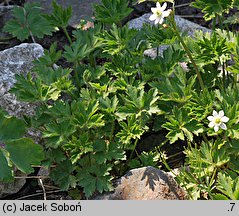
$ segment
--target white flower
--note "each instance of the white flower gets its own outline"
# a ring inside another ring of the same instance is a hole
[[[171,11],[170,9],[165,11],[166,7],[167,7],[167,3],[165,2],[162,6],[162,8],[159,2],[156,3],[156,8],[151,8],[152,13],[153,13],[149,18],[149,20],[154,21],[155,21],[155,25],[159,23],[160,24],[162,24],[165,17],[168,17],[170,15]]]
[[[224,115],[224,111],[222,110],[218,112],[220,113],[217,113],[214,109],[213,112],[213,116],[208,116],[207,118],[210,122],[208,126],[211,128],[214,127],[214,131],[217,132],[219,129],[220,128],[224,130],[228,129],[227,128],[227,127],[225,123],[229,121],[229,118],[225,116]]]

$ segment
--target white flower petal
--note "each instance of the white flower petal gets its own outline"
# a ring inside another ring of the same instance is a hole
[[[217,125],[214,126],[214,131],[217,132],[218,132],[219,128],[219,126]]]
[[[210,128],[214,127],[215,125],[215,123],[213,121],[209,123],[208,126]]]
[[[164,20],[163,16],[162,18],[161,16],[159,19],[159,24],[162,24]]]
[[[154,14],[152,14],[149,18],[150,21],[153,21],[158,17]]]
[[[155,20],[155,24],[156,26],[159,22],[159,19],[157,17]]]
[[[161,9],[163,11],[166,9],[167,5],[166,1],[162,6]]]
[[[166,10],[168,11],[164,11],[162,15],[164,17],[168,17],[170,15],[171,11],[172,10]]]
[[[224,115],[221,119],[221,122],[225,122],[225,123],[229,121],[229,118],[225,116]]]
[[[214,109],[213,111],[213,116],[216,117],[218,116],[218,114]]]
[[[209,116],[206,118],[210,121],[213,121],[214,119],[214,117],[213,116]]]
[[[224,129],[222,130],[227,130],[227,128],[226,124],[222,123],[220,124],[220,128]]]
[[[159,2],[157,2],[156,5],[157,8],[161,8],[161,6]]]
[[[158,10],[158,8],[151,8],[152,13],[156,15],[156,14]]]
[[[224,111],[222,110],[220,111],[219,112],[219,117],[223,117],[224,115]]]

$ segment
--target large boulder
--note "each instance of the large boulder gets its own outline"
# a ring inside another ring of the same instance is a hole
[[[115,183],[115,189],[113,193],[106,193],[92,199],[103,200],[183,200],[187,198],[186,192],[180,187],[174,179],[172,175],[160,170],[153,167],[147,166],[149,167],[145,167],[131,170],[125,175],[119,179]]]

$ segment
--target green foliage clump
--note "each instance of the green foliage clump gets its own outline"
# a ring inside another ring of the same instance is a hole
[[[70,36],[66,29],[72,14],[71,7],[64,9],[53,0],[53,14],[46,16],[38,15],[49,22],[51,26],[61,28],[70,42],[63,50],[57,50],[56,42],[46,51],[44,56],[35,61],[32,71],[26,76],[16,75],[17,82],[10,92],[15,94],[19,100],[38,104],[35,115],[28,118],[28,125],[22,120],[0,114],[0,163],[3,170],[0,175],[0,179],[5,180],[12,178],[13,165],[27,174],[32,171],[31,165],[39,164],[44,159],[42,164],[51,169],[50,178],[65,191],[74,188],[81,189],[87,198],[99,193],[113,190],[112,180],[121,176],[130,169],[145,166],[165,167],[171,171],[170,159],[179,153],[183,155],[184,162],[180,174],[176,177],[181,186],[187,191],[190,199],[239,199],[238,191],[239,121],[238,64],[239,42],[238,35],[230,31],[214,29],[212,33],[196,32],[194,37],[190,37],[178,31],[173,14],[167,17],[167,25],[151,26],[145,24],[140,32],[121,25],[122,21],[131,11],[126,0],[109,1],[103,0],[101,5],[95,5],[96,20],[93,27],[87,30],[77,29]],[[193,5],[204,10],[206,19],[217,19],[236,5],[236,1],[209,1],[197,0]],[[23,136],[28,126],[41,131],[44,142],[44,158],[41,148],[30,139]],[[140,145],[145,136],[153,133],[165,134],[164,139],[158,142],[157,146],[145,151]],[[155,58],[147,57],[144,52],[148,48],[157,47],[166,44],[165,49],[161,52],[157,49]],[[176,148],[177,145],[184,146],[184,150],[174,155],[165,154],[164,148]],[[56,66],[57,61],[62,58],[69,63],[70,67]],[[27,160],[23,160],[23,154],[26,150],[31,155]],[[25,26],[26,30],[30,34],[32,29]],[[17,126],[23,130],[16,130]]]

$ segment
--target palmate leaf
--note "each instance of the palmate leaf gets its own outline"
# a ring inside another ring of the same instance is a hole
[[[182,71],[176,71],[178,72],[173,74],[176,76],[170,77],[163,77],[163,75],[159,81],[154,81],[150,83],[150,87],[157,88],[159,93],[161,95],[160,99],[164,101],[171,101],[179,103],[184,103],[188,101],[191,98],[194,91],[194,86],[196,78],[196,76],[192,76],[188,79],[187,80],[186,73]]]
[[[87,129],[101,127],[105,125],[105,123],[103,119],[104,115],[99,113],[96,112],[98,112],[99,102],[93,100],[88,103],[90,104],[84,103],[84,101],[74,101],[72,104],[72,110],[75,124],[81,128]]]
[[[51,15],[45,15],[45,16],[50,23],[55,27],[66,28],[68,25],[69,21],[72,16],[72,7],[70,6],[65,9],[54,0],[52,3],[53,11]]]
[[[68,137],[72,135],[75,131],[76,129],[75,127],[70,120],[65,120],[61,121],[57,120],[60,122],[52,122],[44,126],[46,127],[45,131],[43,131],[43,138],[45,138],[47,142],[47,146],[52,148],[56,148],[60,145],[65,143],[66,142]]]
[[[170,140],[170,143],[174,143],[179,139],[184,141],[186,137],[189,141],[193,141],[193,134],[197,135],[198,137],[198,134],[203,132],[203,126],[195,119],[189,116],[189,111],[184,108],[179,109],[176,107],[174,107],[172,115],[165,117],[169,120],[161,126],[167,129],[169,133],[165,136]]]
[[[235,0],[196,0],[195,2],[191,3],[191,5],[202,10],[203,13],[205,13],[204,17],[206,21],[210,20],[214,18],[218,15],[221,16],[225,13],[229,13],[229,10],[233,8]]]
[[[128,0],[113,0],[115,1],[109,0],[102,0],[102,4],[94,4],[95,15],[96,19],[97,20],[103,23],[107,23],[111,24],[112,23],[119,24],[121,20],[122,20],[129,15],[132,11],[132,9],[130,8],[128,8]]]
[[[104,191],[111,191],[113,188],[111,182],[112,178],[109,171],[113,168],[111,164],[100,164],[94,163],[92,159],[91,161],[89,158],[86,157],[80,161],[80,166],[77,171],[77,175],[76,175],[78,182],[79,186],[83,187],[84,192],[87,198],[89,198],[95,191],[99,191],[101,193]]]
[[[34,80],[32,76],[28,73],[26,78],[25,76],[16,74],[15,79],[16,77],[17,82],[10,90],[10,92],[15,94],[19,100],[21,100],[27,102],[32,102],[43,101],[47,99],[46,97],[49,90],[49,87],[47,86],[43,86],[41,80],[37,79]]]
[[[77,183],[76,177],[73,175],[73,171],[74,173],[76,167],[72,165],[72,163],[68,160],[64,160],[56,166],[57,167],[53,169],[50,174],[51,179],[58,185],[59,185],[62,190],[67,190],[71,187],[75,187]]]
[[[146,115],[151,116],[151,115],[156,113],[160,113],[160,109],[157,106],[157,102],[159,98],[157,89],[153,88],[152,88],[146,93],[142,87],[138,88],[134,86],[128,86],[126,94],[128,95],[124,96],[126,95],[121,95],[121,96],[125,102],[125,106],[120,106],[117,113],[115,114],[120,118],[118,119],[123,120],[128,116],[136,114],[136,118],[143,116],[141,115]]]
[[[133,149],[133,145],[129,145],[131,144],[131,139],[139,139],[144,132],[144,131],[140,125],[139,121],[136,121],[136,119],[135,115],[134,115],[127,117],[126,123],[125,121],[119,122],[120,125],[122,129],[116,134],[116,138],[117,136],[123,144],[127,145],[128,150],[129,149]]]
[[[219,172],[218,177],[216,188],[225,195],[231,200],[239,200],[239,177],[233,179],[229,176],[224,175],[226,174],[220,173]]]
[[[38,3],[27,3],[22,7],[15,7],[13,10],[13,16],[14,18],[8,21],[4,27],[4,31],[10,33],[17,38],[22,41],[26,39],[30,36],[32,35],[41,38],[45,35],[51,35],[53,28],[50,24],[43,16],[42,11],[41,13],[42,8],[40,7]]]
[[[77,41],[73,42],[71,46],[66,46],[64,47],[65,51],[63,54],[63,56],[68,62],[72,62],[76,64],[78,64],[80,60],[81,60],[87,57],[94,49],[94,47],[92,47],[88,44],[83,43],[79,40],[75,40]]]
[[[22,139],[11,140],[6,142],[6,146],[5,148],[9,153],[9,158],[16,167],[23,172],[28,174],[34,171],[34,170],[31,165],[40,165],[41,162],[44,158],[43,150],[41,146],[35,143],[32,139],[28,138],[20,138]]]
[[[99,34],[98,38],[102,45],[103,52],[112,55],[121,55],[126,52],[132,39],[137,36],[137,30],[133,29],[130,29],[126,26],[119,28],[114,24],[110,30],[108,31],[104,31],[103,33]]]
[[[112,141],[97,140],[93,143],[93,147],[95,152],[94,156],[95,160],[98,164],[106,163],[107,161],[111,161],[116,160],[114,161],[121,160],[125,160],[126,158],[125,153],[120,143]]]
[[[179,64],[177,63],[183,60],[182,59],[184,52],[181,50],[175,50],[171,47],[165,50],[164,49],[162,56],[157,56],[157,57],[153,59],[149,57],[147,59],[146,57],[144,63],[142,66],[143,72],[142,70],[142,75],[144,79],[153,81],[151,80],[159,79],[162,75],[166,77],[170,76],[174,71],[175,73],[175,66]]]
[[[145,24],[142,29],[141,31],[144,33],[144,37],[145,36],[152,47],[157,47],[163,45],[169,45],[174,44],[177,38],[172,28],[166,28],[166,29],[161,26],[157,26],[153,25]]]
[[[34,61],[34,65],[33,72],[34,70],[34,69],[41,65],[47,67],[51,67],[61,58],[62,52],[63,51],[59,50],[57,52],[57,44],[55,41],[50,47],[50,49],[48,50],[45,49],[44,51],[44,55],[39,58],[38,59]]]

